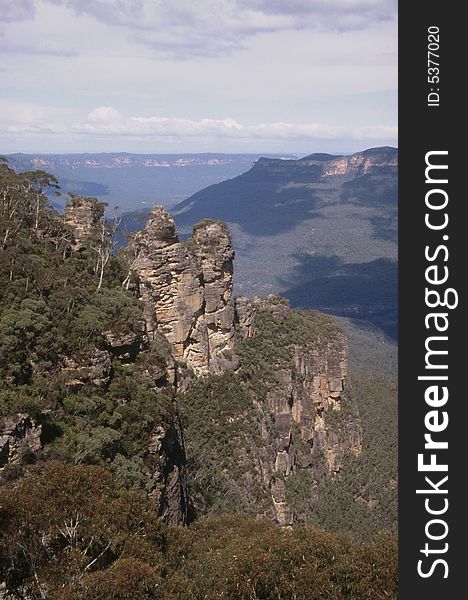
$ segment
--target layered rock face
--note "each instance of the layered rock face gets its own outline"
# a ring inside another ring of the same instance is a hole
[[[276,455],[274,466],[275,481],[271,487],[272,498],[277,520],[282,526],[293,523],[294,512],[287,502],[286,492],[289,477],[300,472],[307,473],[311,480],[310,498],[313,498],[313,488],[322,477],[336,473],[340,470],[344,456],[348,452],[361,453],[361,428],[356,421],[348,422],[344,436],[330,428],[328,422],[332,413],[341,411],[341,403],[347,369],[347,341],[341,334],[336,341],[319,352],[307,350],[300,346],[295,346],[292,368],[280,370],[281,385],[268,394],[268,406],[274,416],[274,424],[271,434]]]
[[[270,487],[276,522],[284,526],[291,524],[295,519],[302,518],[296,509],[288,503],[289,478],[304,476],[304,480],[308,482],[308,495],[312,504],[317,483],[324,477],[331,476],[340,470],[344,456],[350,452],[357,454],[361,453],[362,431],[357,414],[346,415],[345,426],[341,431],[331,425],[335,415],[339,415],[342,409],[342,399],[346,381],[348,345],[345,335],[337,330],[333,339],[320,346],[314,347],[298,344],[292,346],[292,361],[288,367],[277,369],[278,384],[270,388],[262,407],[263,412],[272,417],[267,437],[273,451],[272,462],[268,467],[270,474]],[[257,299],[250,303],[250,308],[254,313],[257,308],[269,311],[274,318],[282,320],[291,311],[285,303],[272,304],[266,299]],[[243,307],[245,311],[248,300]]]
[[[374,149],[335,159],[324,164],[323,175],[325,177],[340,175],[355,176],[359,176],[369,174],[375,175],[389,173],[397,174],[398,164],[398,158],[393,148],[384,148]]]
[[[30,415],[23,413],[20,413],[0,419],[0,470],[7,465],[21,463],[25,453],[29,453],[34,454],[42,449],[41,439],[42,427]]]
[[[75,241],[73,249],[78,250],[82,249],[84,240],[95,233],[104,213],[104,205],[96,202],[95,198],[80,197],[76,197],[64,208],[64,221],[73,229]]]
[[[172,346],[174,358],[178,361],[184,361],[198,374],[221,371],[228,366],[235,366],[236,361],[232,352],[234,344],[234,311],[232,299],[232,277],[234,252],[226,225],[213,221],[204,221],[196,225],[192,236],[185,245],[179,240],[173,220],[163,208],[159,206],[154,208],[144,230],[136,235],[133,243],[136,259],[132,266],[134,278],[137,282],[138,293],[143,304],[147,333],[150,338],[156,332],[164,335]]]
[[[208,367],[211,372],[220,372],[229,366],[237,366],[232,353],[234,345],[234,307],[232,299],[232,285],[234,252],[229,231],[224,223],[213,221],[204,221],[194,226],[192,237],[189,244],[200,263],[202,274],[204,303],[203,320],[206,325],[208,341]]]
[[[371,149],[346,156],[334,157],[330,155],[311,155],[298,160],[286,160],[266,158],[262,158],[254,163],[253,170],[266,170],[271,178],[285,178],[293,181],[316,182],[333,177],[354,178],[366,175],[397,174],[398,168],[398,157],[394,148],[385,147]]]

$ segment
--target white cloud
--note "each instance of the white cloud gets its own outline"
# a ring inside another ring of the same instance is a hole
[[[209,138],[226,139],[235,138],[247,140],[251,139],[270,140],[304,140],[311,139],[338,140],[346,138],[351,139],[369,139],[396,138],[396,127],[376,126],[355,128],[317,123],[294,124],[285,122],[243,124],[231,118],[218,119],[204,118],[199,120],[153,116],[137,116],[125,117],[113,107],[106,106],[94,109],[88,116],[88,122],[73,124],[72,133],[90,135],[151,137],[156,138],[174,137],[179,138]]]
[[[14,3],[7,0],[0,0],[7,5],[4,20],[17,21],[28,18],[52,5],[66,10],[73,20],[73,15],[86,16],[107,26],[121,29],[128,40],[151,48],[157,54],[185,59],[197,56],[211,56],[243,49],[247,41],[258,34],[294,30],[348,31],[368,28],[377,22],[394,19],[396,15],[396,0],[180,0],[18,0]],[[10,51],[25,52],[26,46],[12,43]]]
[[[51,3],[68,7],[78,14],[87,14],[109,24],[146,29],[169,26],[184,26],[196,28],[228,26],[231,30],[256,32],[257,30],[287,27],[325,26],[335,30],[341,22],[350,22],[350,26],[363,26],[376,21],[395,17],[397,0],[202,0],[198,2],[191,0],[44,0]],[[304,17],[314,17],[309,21],[304,21]]]
[[[99,127],[108,124],[115,124],[115,123],[123,120],[123,117],[119,111],[114,108],[110,106],[102,106],[104,107],[99,107],[90,112],[88,116],[88,121],[92,124],[94,124]]]
[[[11,22],[32,19],[35,13],[34,0],[0,0],[0,21]]]
[[[345,150],[345,140],[354,140],[357,147],[380,135],[382,142],[395,140],[397,70],[395,4],[393,0],[167,0],[20,0],[13,2],[0,0],[0,7],[8,7],[0,16],[0,47],[3,103],[0,99],[0,150],[32,148],[50,151],[55,149],[156,151],[193,149],[255,151],[281,150],[309,152],[309,139],[337,141],[334,150]]]

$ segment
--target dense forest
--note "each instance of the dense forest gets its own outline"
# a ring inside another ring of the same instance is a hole
[[[114,251],[118,222],[103,219],[105,206],[94,198],[69,195],[67,205],[76,213],[85,210],[94,228],[81,232],[49,204],[48,195],[59,193],[57,179],[42,171],[15,173],[4,159],[0,164],[0,586],[0,597],[15,599],[173,599],[292,600],[396,598],[396,382],[389,376],[351,372],[343,396],[333,402],[341,409],[315,407],[310,419],[322,419],[328,438],[343,455],[326,459],[316,442],[314,446],[294,424],[288,432],[288,450],[293,465],[283,472],[277,467],[265,486],[265,466],[286,455],[278,440],[283,426],[270,410],[272,389],[285,390],[285,372],[290,378],[286,405],[296,403],[296,379],[300,377],[298,349],[316,362],[341,344],[342,333],[332,318],[313,311],[293,312],[278,298],[256,306],[256,335],[242,336],[237,324],[234,358],[225,350],[225,358],[233,367],[196,377],[189,365],[175,359],[168,339],[160,333],[145,334],[145,315],[132,268],[135,258],[133,245]],[[280,486],[292,516],[286,528],[274,523],[270,486]],[[353,453],[354,438],[360,439]]]

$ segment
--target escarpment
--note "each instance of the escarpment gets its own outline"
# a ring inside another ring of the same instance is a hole
[[[235,350],[241,364],[236,372],[229,371],[203,379],[179,397],[179,404],[186,427],[187,456],[193,467],[188,475],[196,508],[201,513],[214,509],[237,510],[269,517],[284,526],[298,520],[307,521],[312,517],[320,483],[326,478],[332,478],[343,468],[345,456],[361,454],[362,434],[358,412],[345,397],[345,384],[347,373],[347,340],[331,318],[317,313],[298,313],[290,309],[286,301],[276,297],[254,299],[238,298],[235,303],[236,339]],[[212,495],[212,490],[217,490],[221,497]]]
[[[273,178],[286,175],[290,178],[296,176],[298,180],[311,181],[317,181],[326,180],[331,177],[354,178],[366,175],[382,175],[397,174],[398,162],[396,149],[388,147],[381,147],[371,149],[346,156],[336,156],[320,154],[314,154],[295,160],[287,160],[267,158],[262,158],[255,162],[253,168],[255,170],[266,170]]]
[[[350,453],[357,454],[361,452],[362,434],[358,412],[344,401],[348,349],[346,337],[330,318],[318,313],[297,313],[291,310],[286,301],[274,297],[255,300],[250,305],[256,311],[254,336],[243,343],[244,373],[252,377],[253,350],[266,355],[268,362],[260,373],[253,367],[262,387],[252,390],[259,410],[259,423],[265,434],[265,440],[269,449],[269,464],[265,466],[276,521],[282,525],[289,525],[295,520],[308,520],[311,516],[319,482],[326,477],[333,477],[342,467],[344,457]],[[343,428],[336,427],[336,421],[341,421]]]
[[[145,226],[118,256],[112,255],[109,229],[103,220],[103,205],[94,199],[74,197],[64,216],[70,246],[49,257],[43,295],[35,299],[27,282],[14,314],[7,314],[5,344],[17,352],[13,332],[26,323],[35,333],[26,353],[18,351],[5,378],[12,391],[3,400],[7,409],[0,424],[0,471],[19,474],[26,459],[32,463],[52,459],[105,466],[121,487],[142,490],[152,501],[155,511],[169,523],[186,524],[196,514],[239,511],[268,517],[283,526],[312,519],[321,482],[341,472],[347,456],[361,452],[361,427],[357,409],[346,400],[347,340],[332,318],[316,312],[294,312],[282,298],[233,298],[234,250],[228,228],[223,222],[205,219],[195,225],[191,237],[182,242],[170,215],[160,206],[154,207]],[[34,418],[22,407],[34,405]],[[53,298],[50,308],[44,298]]]
[[[135,291],[142,303],[148,338],[161,334],[167,339],[175,362],[189,367],[196,377],[193,382],[179,386],[178,405],[187,428],[185,432],[193,497],[198,512],[210,511],[210,495],[193,482],[204,479],[228,497],[227,506],[269,516],[282,525],[310,518],[320,481],[339,472],[346,454],[360,454],[362,434],[357,411],[347,406],[343,409],[343,397],[347,372],[347,340],[331,318],[315,313],[299,313],[292,311],[286,301],[273,297],[250,300],[244,297],[232,299],[234,253],[228,228],[219,221],[203,220],[194,226],[192,235],[185,243],[179,239],[172,219],[162,207],[155,206],[145,227],[133,240],[132,278],[135,283]],[[214,472],[206,471],[210,463]],[[212,384],[218,391],[214,396]]]

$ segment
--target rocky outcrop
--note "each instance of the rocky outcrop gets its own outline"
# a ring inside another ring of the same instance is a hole
[[[116,334],[111,331],[103,331],[101,334],[112,356],[117,357],[123,362],[133,362],[137,356],[144,347],[145,343],[144,337],[142,333],[128,332],[123,334]],[[142,325],[142,331],[143,333],[143,323]]]
[[[110,353],[105,350],[96,349],[80,356],[68,357],[64,358],[64,365],[61,370],[63,374],[68,387],[77,389],[87,384],[92,384],[102,388],[106,386],[110,380],[112,362]]]
[[[147,490],[149,496],[157,507],[158,513],[165,522],[173,524],[187,524],[191,519],[190,502],[185,477],[185,451],[182,431],[177,418],[169,428],[157,427],[151,437],[148,447],[148,464],[153,465],[153,470],[149,473]]]
[[[343,347],[340,340],[336,345],[327,348],[323,354],[306,352],[300,347],[294,348],[294,364],[291,369],[280,371],[282,385],[268,393],[268,405],[274,417],[274,424],[272,434],[276,454],[274,468],[275,476],[285,483],[280,487],[278,496],[278,485],[272,487],[272,496],[278,522],[283,525],[291,524],[293,516],[292,511],[285,511],[281,503],[285,501],[284,489],[287,485],[289,476],[304,469],[315,483],[326,474],[336,472],[340,469],[342,457],[349,448],[334,432],[330,431],[327,425],[327,416],[330,411],[338,411],[346,373],[343,358]],[[285,514],[290,520],[285,522]]]
[[[326,475],[332,475],[340,470],[344,456],[350,451],[357,453],[361,450],[361,429],[357,420],[353,418],[348,421],[345,435],[341,434],[330,427],[331,415],[341,410],[341,403],[347,371],[346,367],[347,345],[345,337],[341,334],[335,342],[320,350],[307,350],[300,346],[295,346],[292,367],[279,372],[281,384],[269,392],[267,398],[268,406],[274,416],[272,434],[276,454],[274,467],[275,475],[285,483],[272,485],[272,495],[277,521],[283,525],[290,524],[293,518],[293,511],[285,508],[285,490],[289,476],[302,471],[310,477],[312,485]]]
[[[332,476],[341,469],[345,455],[350,453],[359,454],[361,450],[362,436],[359,416],[347,406],[343,409],[343,396],[347,373],[347,360],[348,348],[346,336],[337,327],[331,338],[324,342],[317,338],[317,344],[307,344],[293,343],[290,347],[291,360],[286,364],[271,365],[276,369],[276,380],[274,385],[269,386],[265,396],[258,399],[258,405],[263,417],[258,425],[270,450],[268,464],[263,463],[263,472],[267,473],[275,520],[283,526],[289,525],[295,520],[308,517],[300,514],[297,508],[288,502],[288,493],[294,480],[302,477],[303,485],[304,503],[309,505],[306,513],[313,509],[313,500],[316,487],[324,477]],[[273,319],[283,320],[292,314],[288,304],[273,297],[251,301],[244,299],[239,304],[239,330],[243,336],[255,334],[255,314],[257,310],[267,311]],[[245,326],[247,314],[249,327]]]
[[[37,453],[42,448],[41,439],[42,427],[30,415],[23,413],[20,413],[0,419],[0,469],[10,464],[17,464],[23,462],[27,454],[29,455]]]
[[[235,299],[235,319],[237,330],[241,337],[242,338],[251,338],[255,333],[255,308],[252,302],[247,297],[240,296]]]
[[[65,206],[64,213],[64,222],[72,228],[74,235],[73,250],[81,250],[84,246],[84,240],[95,234],[103,217],[105,204],[99,202],[94,198],[79,196],[73,196],[70,203]]]
[[[348,156],[338,158],[334,160],[324,163],[323,170],[323,177],[327,177],[339,175],[344,176],[358,176],[370,174],[375,175],[393,173],[397,174],[398,166],[398,158],[394,148],[389,148],[384,147],[380,148],[371,149]]]
[[[214,221],[205,221],[195,226],[192,238],[185,244],[179,240],[173,220],[162,207],[158,206],[153,209],[144,230],[138,233],[133,240],[135,259],[132,265],[133,277],[136,282],[138,293],[143,305],[147,334],[150,339],[157,333],[163,334],[171,344],[174,357],[177,361],[185,362],[198,374],[221,371],[228,366],[236,367],[236,359],[233,353],[234,339],[234,309],[232,299],[232,277],[234,253],[229,233],[225,225]]]
[[[159,513],[165,521],[174,524],[187,524],[192,518],[188,491],[185,478],[185,465],[186,459],[183,434],[179,421],[176,419],[171,426],[162,439],[162,449],[166,458],[162,472],[164,479],[164,488],[159,500]]]
[[[239,364],[233,354],[235,333],[234,326],[234,305],[232,299],[232,285],[234,252],[229,232],[226,225],[220,222],[207,220],[195,225],[192,237],[189,241],[189,246],[199,261],[202,270],[204,303],[203,310],[203,321],[207,328],[209,368],[210,372],[222,372],[226,367],[237,368]]]

